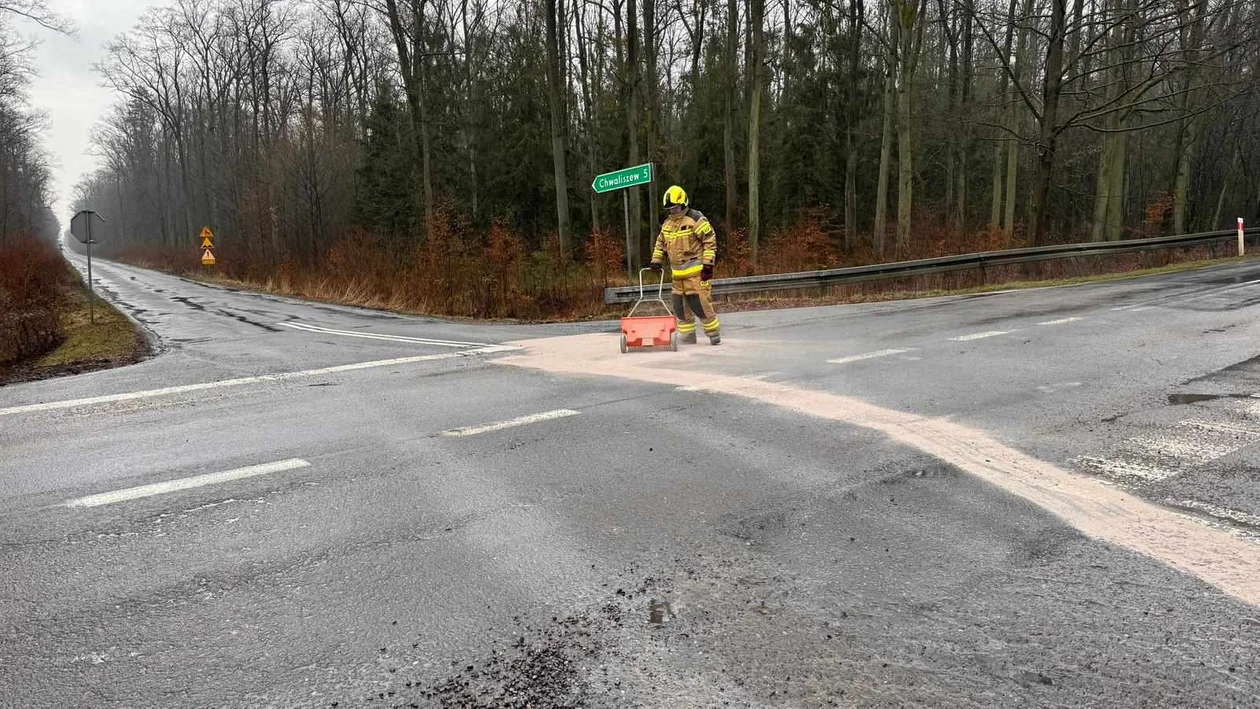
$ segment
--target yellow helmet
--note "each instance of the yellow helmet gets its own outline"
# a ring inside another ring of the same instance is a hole
[[[689,200],[686,192],[680,186],[672,185],[665,191],[663,199],[663,206],[667,209],[674,206],[689,206]]]

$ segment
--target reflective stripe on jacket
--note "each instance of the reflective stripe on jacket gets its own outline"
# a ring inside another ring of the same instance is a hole
[[[715,263],[717,246],[715,232],[708,220],[697,210],[686,210],[676,215],[671,215],[663,224],[657,238],[651,262],[660,265],[668,255],[671,266],[671,276],[676,279],[687,278],[699,274],[705,265],[711,265]]]

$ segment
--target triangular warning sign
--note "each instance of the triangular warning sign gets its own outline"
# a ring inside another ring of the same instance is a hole
[[[203,237],[203,241],[202,246],[203,249],[208,249],[213,247],[210,237]]]
[[[202,258],[202,265],[212,265],[216,263],[216,260],[214,256],[211,251],[207,249],[204,252]]]
[[[213,234],[208,226],[205,226],[201,232],[200,237],[204,239],[209,239],[213,238]]]

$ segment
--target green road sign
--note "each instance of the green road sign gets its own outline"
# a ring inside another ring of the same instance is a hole
[[[600,194],[611,192],[649,183],[653,180],[653,166],[650,162],[637,166],[599,175],[593,180],[592,187],[595,192]]]

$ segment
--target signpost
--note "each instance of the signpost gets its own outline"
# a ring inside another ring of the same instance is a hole
[[[78,240],[87,246],[87,264],[88,272],[87,277],[89,288],[89,302],[90,322],[94,323],[94,292],[92,276],[91,249],[92,244],[96,243],[93,238],[93,231],[100,233],[104,225],[104,219],[94,211],[84,210],[76,214],[71,221],[71,232]]]
[[[203,252],[201,262],[203,266],[215,265],[216,259],[213,253],[213,241],[214,236],[209,226],[205,226],[199,235],[202,240],[201,249]]]
[[[623,191],[623,205],[625,216],[626,258],[628,275],[633,279],[632,264],[632,255],[633,247],[628,202],[628,188],[649,184],[653,179],[654,167],[652,163],[644,164],[598,175],[593,181],[592,188],[598,195],[619,190]]]
[[[1237,236],[1238,254],[1240,257],[1244,255],[1245,251],[1245,225],[1243,217],[1238,217],[1237,222]]]

